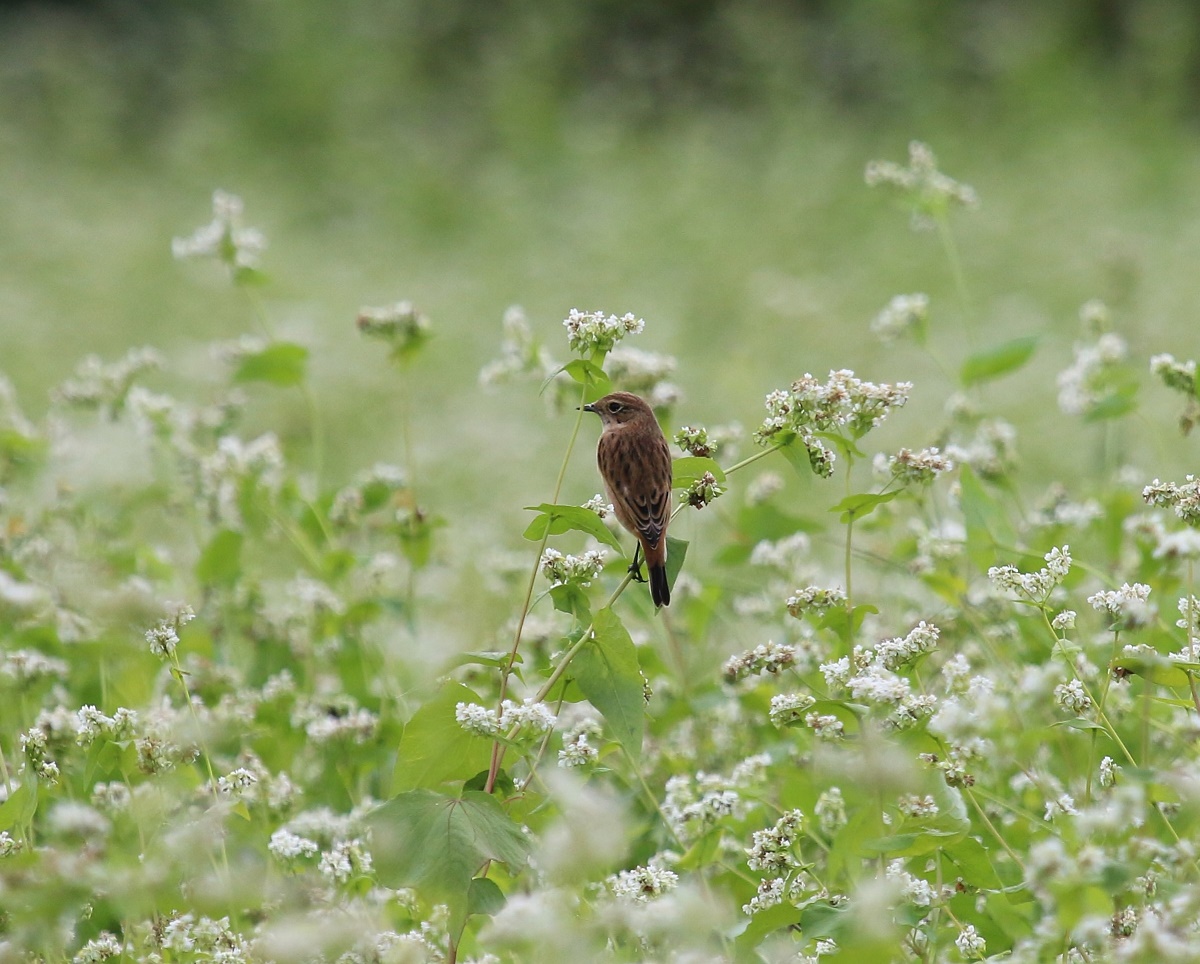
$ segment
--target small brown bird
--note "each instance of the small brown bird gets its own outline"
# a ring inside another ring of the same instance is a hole
[[[625,392],[614,392],[582,408],[600,416],[604,428],[597,447],[598,465],[608,497],[621,524],[636,537],[648,567],[651,596],[656,607],[669,606],[670,594],[665,565],[667,552],[666,531],[670,519],[672,476],[672,461],[667,441],[650,406],[641,397]],[[629,571],[641,582],[637,549]]]

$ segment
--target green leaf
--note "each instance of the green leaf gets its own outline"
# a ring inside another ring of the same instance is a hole
[[[952,862],[967,883],[976,887],[991,889],[998,889],[1003,885],[993,867],[990,856],[987,851],[977,839],[965,834],[963,838],[943,848],[943,856]]]
[[[539,541],[547,534],[561,534],[571,530],[581,531],[614,548],[623,554],[623,550],[618,540],[594,511],[579,506],[544,504],[536,506],[526,506],[527,510],[538,512],[538,516],[532,521],[523,534],[525,538],[531,541]]]
[[[455,707],[460,702],[483,703],[480,697],[468,688],[456,682],[447,681],[433,697],[419,708],[405,726],[392,775],[391,792],[395,793],[419,787],[435,787],[451,781],[464,781],[490,764],[491,745],[488,740],[464,730],[455,720]]]
[[[1103,732],[1107,732],[1105,727],[1092,721],[1080,718],[1075,718],[1068,720],[1058,721],[1050,725],[1058,727],[1065,727],[1081,731],[1096,730]]]
[[[566,373],[579,384],[604,389],[601,395],[606,394],[611,390],[610,379],[601,366],[590,360],[579,358],[564,365],[561,370]]]
[[[1110,671],[1119,671],[1124,674],[1140,676],[1156,684],[1177,688],[1185,688],[1189,686],[1189,670],[1174,661],[1160,655],[1140,654],[1135,656],[1127,656],[1112,660],[1110,664]]]
[[[467,912],[468,916],[480,915],[492,917],[503,908],[506,902],[506,897],[497,884],[488,878],[476,877],[471,880],[468,893]]]
[[[800,924],[802,933],[809,939],[836,938],[849,919],[847,907],[836,907],[823,902],[816,902],[805,907],[801,916]]]
[[[870,515],[880,505],[891,501],[901,494],[902,489],[885,493],[864,493],[847,496],[836,505],[830,508],[829,512],[841,512],[840,521],[843,525]]]
[[[526,862],[530,844],[519,826],[509,817],[492,795],[477,791],[465,791],[459,796],[450,796],[427,789],[414,789],[393,798],[372,812],[366,821],[373,834],[372,852],[379,882],[391,888],[412,887],[429,901],[449,904],[454,920],[462,922],[469,911],[471,888],[475,886],[481,906],[493,904],[494,896],[485,885],[473,885],[472,879],[486,861],[493,860],[507,864],[514,872]]]
[[[444,665],[446,669],[469,664],[475,664],[497,668],[507,665],[510,653],[501,649],[500,651],[467,651],[456,654],[447,661]],[[523,664],[523,657],[518,653],[515,660],[515,664]]]
[[[1030,360],[1036,350],[1039,340],[1037,336],[1027,336],[1008,341],[970,356],[965,360],[960,373],[960,379],[965,387],[976,383],[993,379],[1021,368]]]
[[[37,782],[28,782],[16,788],[0,808],[0,830],[9,830],[15,827],[27,827],[37,810]]]
[[[687,488],[700,479],[706,473],[711,473],[719,484],[725,481],[726,475],[719,465],[711,458],[695,456],[686,456],[672,461],[672,488]]]
[[[1124,415],[1135,409],[1137,405],[1136,395],[1139,387],[1135,384],[1120,387],[1110,392],[1089,408],[1083,416],[1084,422],[1094,422],[1114,419]]]
[[[802,911],[789,903],[784,902],[765,909],[753,915],[735,940],[738,948],[749,949],[757,947],[766,936],[778,930],[796,925],[801,919]]]
[[[844,606],[836,606],[826,611],[820,618],[817,624],[819,628],[832,630],[842,639],[848,641],[852,640],[859,630],[868,614],[878,614],[879,610],[875,606],[868,604],[861,604],[848,611]]]
[[[243,533],[225,529],[218,532],[209,542],[202,552],[196,564],[196,578],[203,586],[233,586],[241,575],[241,555],[244,539]]]
[[[302,383],[305,378],[309,351],[303,346],[292,342],[277,341],[271,343],[260,351],[243,356],[233,376],[233,382],[265,382],[282,387],[293,387]]]
[[[669,588],[674,589],[676,578],[683,566],[687,553],[689,542],[685,540],[675,538],[667,535],[667,544],[666,571]]]
[[[572,676],[582,693],[604,717],[613,736],[636,762],[640,757],[644,728],[644,685],[635,647],[626,629],[613,611],[607,607],[596,612],[593,629],[593,639],[577,653],[571,665]]]
[[[591,622],[590,607],[587,595],[579,585],[570,583],[551,587],[550,593],[555,609],[575,616],[578,622],[585,626]]]
[[[985,569],[994,562],[996,544],[1013,545],[1016,540],[1003,508],[983,486],[973,471],[967,465],[960,468],[961,502],[967,537],[967,554],[978,569]]]
[[[825,432],[814,432],[812,436],[827,443],[834,448],[839,455],[848,461],[855,459],[866,459],[865,453],[851,440],[837,433]]]

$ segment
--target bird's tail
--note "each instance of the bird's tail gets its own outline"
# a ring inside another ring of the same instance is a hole
[[[653,601],[656,607],[668,606],[670,602],[670,590],[665,565],[648,566],[650,590]]]

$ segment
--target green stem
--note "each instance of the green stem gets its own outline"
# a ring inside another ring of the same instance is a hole
[[[501,707],[507,694],[509,680],[517,657],[525,623],[529,612],[542,557],[547,545],[550,533],[548,526],[538,546],[537,553],[528,579],[521,611],[510,650],[502,671],[497,706]],[[557,477],[551,503],[557,505],[568,466],[581,426],[583,415],[582,407],[586,399],[587,385],[581,385],[579,409]],[[504,746],[497,740],[493,744],[487,780],[484,788],[489,794],[493,791],[504,753]],[[582,638],[586,640],[591,627]]]
[[[957,246],[947,215],[943,211],[935,217],[940,241],[948,261],[967,324],[965,326],[969,345],[973,343],[974,330],[971,321],[973,314],[972,302],[968,289]]]

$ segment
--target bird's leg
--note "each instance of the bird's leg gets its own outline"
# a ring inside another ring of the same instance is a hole
[[[641,545],[640,539],[636,545],[634,559],[628,569],[634,580],[640,583],[644,583],[647,581],[641,572],[640,555]]]

